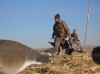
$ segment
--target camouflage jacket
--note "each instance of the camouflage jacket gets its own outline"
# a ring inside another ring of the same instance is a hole
[[[60,21],[62,22],[58,24],[59,23],[55,23],[53,27],[53,32],[52,37],[55,37],[53,36],[58,37],[64,37],[68,35],[70,35],[70,31],[67,25],[64,21]]]
[[[72,33],[71,36],[72,37],[76,40],[78,40],[78,34],[76,33]]]

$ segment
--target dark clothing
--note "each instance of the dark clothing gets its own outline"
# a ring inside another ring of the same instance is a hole
[[[76,40],[74,41],[78,41],[78,34],[76,33],[72,33],[71,36],[72,37]]]

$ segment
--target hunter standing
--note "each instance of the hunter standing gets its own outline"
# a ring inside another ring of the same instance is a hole
[[[78,34],[76,33],[76,29],[74,29],[72,34],[71,35],[72,39],[73,37],[75,41],[78,41]]]
[[[58,51],[57,55],[59,55],[60,50],[60,46],[63,41],[64,41],[66,37],[70,35],[70,31],[67,24],[63,21],[60,19],[60,15],[58,14],[56,14],[54,18],[55,22],[54,26],[53,27],[53,31],[52,38],[54,38],[54,45],[55,43],[54,47],[56,51],[57,50]]]

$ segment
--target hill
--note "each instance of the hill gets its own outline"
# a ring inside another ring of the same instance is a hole
[[[82,53],[75,52],[71,55],[65,55],[63,51],[61,51],[61,53],[58,57],[54,57],[50,62],[41,64],[39,65],[32,65],[28,67],[23,71],[18,74],[100,74],[100,65],[99,65],[93,62],[95,61],[92,60],[91,51],[92,53],[92,49],[87,49],[87,50],[86,52],[82,54]]]

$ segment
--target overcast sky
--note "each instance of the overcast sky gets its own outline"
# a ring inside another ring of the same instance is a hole
[[[84,41],[84,36],[86,21],[86,19],[88,11],[89,0],[0,0],[0,39],[13,40],[17,41],[29,46],[29,47],[36,48],[47,48],[52,46],[49,43],[48,45],[48,41],[53,41],[51,40],[53,29],[52,29],[54,22],[54,18],[55,14],[59,13],[61,15],[61,19],[65,21],[68,25],[72,33],[73,28],[74,29],[76,29],[80,39],[82,46]],[[88,27],[87,39],[86,44],[89,45],[100,45],[100,0],[92,0],[92,4],[90,13],[90,17]]]

